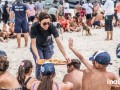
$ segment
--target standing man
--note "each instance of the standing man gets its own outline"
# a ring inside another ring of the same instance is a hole
[[[28,27],[28,23],[26,18],[26,14],[29,15],[29,11],[26,5],[21,2],[20,0],[16,0],[16,5],[15,3],[12,7],[11,18],[12,21],[13,19],[14,13],[15,15],[15,33],[17,33],[17,38],[18,48],[20,48],[21,44],[21,33],[24,33],[25,45],[26,48],[28,44],[28,31],[29,33]]]
[[[82,6],[86,11],[86,21],[87,25],[91,26],[91,22],[93,11],[93,6],[90,2],[90,0],[87,0],[87,3],[83,4],[83,6]]]
[[[0,22],[1,24],[1,19],[2,17],[1,18],[2,14],[2,9],[1,11],[2,5],[2,1],[0,0]]]
[[[105,3],[104,7],[105,15],[105,31],[107,32],[107,36],[105,40],[112,40],[113,38],[113,28],[112,23],[114,12],[114,4],[113,0],[107,0]]]
[[[39,15],[39,13],[43,11],[44,5],[42,1],[43,0],[38,0],[35,4],[35,6],[36,14]]]
[[[2,13],[3,25],[3,26],[2,30],[5,31],[7,30],[7,26],[6,25],[9,19],[10,13],[8,5],[8,1],[5,1],[5,4],[2,9],[3,12]]]

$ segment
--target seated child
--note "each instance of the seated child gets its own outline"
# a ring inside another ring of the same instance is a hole
[[[78,18],[75,16],[74,16],[72,21],[68,22],[70,23],[69,26],[70,30],[73,31],[79,31]]]
[[[60,20],[59,21],[59,22],[61,25],[63,29],[63,33],[65,31],[69,31],[70,33],[69,24],[68,19],[67,21],[63,15],[62,15]]]
[[[14,23],[12,22],[7,24],[9,25],[9,38],[15,38],[16,36],[16,34],[14,32]]]
[[[99,12],[101,13],[98,13],[93,17],[92,22],[92,26],[94,26],[94,28],[101,28],[101,20],[102,20],[104,15],[103,12]]]
[[[17,79],[23,90],[30,90],[32,86],[32,84],[36,81],[37,81],[35,78],[30,76],[32,72],[33,68],[33,66],[31,62],[32,61],[27,60],[23,60],[20,65],[18,69],[18,74]]]

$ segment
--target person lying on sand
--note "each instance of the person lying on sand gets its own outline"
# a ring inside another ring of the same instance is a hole
[[[67,70],[68,74],[65,75],[63,81],[64,82],[69,82],[73,83],[73,89],[71,90],[82,90],[82,81],[83,73],[80,69],[81,62],[77,59],[71,59],[71,63],[67,64]],[[79,78],[79,79],[78,80],[78,78]]]
[[[118,77],[114,74],[110,72],[109,73],[106,69],[109,64],[112,64],[110,63],[111,59],[110,56],[107,52],[103,51],[99,51],[95,52],[93,56],[91,57],[90,58],[91,62],[92,60],[93,66],[89,64],[87,60],[82,56],[82,54],[73,48],[73,39],[70,38],[69,41],[69,47],[72,51],[81,61],[87,68],[87,69],[83,71],[83,79],[82,86],[82,90],[97,90],[95,89],[100,90],[111,90],[111,88],[112,84],[108,83],[111,80],[118,80]]]

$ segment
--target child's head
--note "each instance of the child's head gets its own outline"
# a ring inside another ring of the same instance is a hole
[[[71,59],[71,63],[67,64],[67,72],[69,73],[75,69],[78,69],[79,71],[81,63],[80,60],[76,59]]]
[[[32,61],[27,60],[23,60],[20,65],[18,69],[18,74],[17,79],[21,86],[24,87],[25,75],[27,74],[31,74],[33,67],[32,63],[30,62]]]
[[[1,50],[0,51],[0,72],[4,72],[8,69],[9,65],[9,61],[7,61],[7,56],[5,52]]]
[[[75,16],[74,15],[73,20],[74,22],[78,22],[78,18]]]
[[[101,69],[105,68],[110,64],[112,63],[110,63],[111,59],[110,56],[107,52],[103,51],[99,51],[95,52],[93,56],[88,59],[91,60],[93,64],[93,66],[97,69]]]

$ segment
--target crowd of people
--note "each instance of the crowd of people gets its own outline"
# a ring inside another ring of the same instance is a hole
[[[107,0],[103,6],[99,1],[92,4],[89,0],[81,5],[79,3],[75,6],[74,11],[74,16],[70,11],[69,4],[67,0],[63,0],[63,6],[56,0],[54,0],[53,4],[49,8],[45,8],[45,1],[39,0],[34,4],[31,0],[29,4],[24,3],[20,0],[15,0],[17,1],[10,6],[7,0],[2,7],[0,11],[2,15],[3,27],[0,31],[0,42],[8,42],[10,38],[17,38],[18,49],[21,47],[21,37],[24,37],[25,43],[25,47],[29,46],[28,45],[28,39],[30,35],[31,41],[30,46],[30,50],[33,56],[35,63],[35,77],[30,77],[34,66],[32,64],[30,60],[23,60],[20,65],[18,69],[17,78],[16,78],[9,72],[7,70],[9,67],[9,63],[7,55],[4,51],[0,50],[0,90],[4,89],[21,90],[78,90],[120,90],[120,84],[108,83],[110,81],[119,81],[119,76],[117,76],[113,73],[106,70],[107,66],[113,64],[110,62],[111,58],[108,52],[104,51],[97,51],[88,59],[93,62],[91,66],[84,58],[81,53],[76,50],[73,46],[73,40],[71,37],[68,42],[69,44],[69,49],[80,59],[70,59],[62,42],[60,36],[59,29],[61,33],[68,32],[72,33],[73,31],[78,32],[84,29],[87,31],[86,35],[92,35],[90,29],[94,28],[99,29],[104,26],[107,33],[105,40],[113,40],[113,26],[119,26],[120,12],[120,1],[116,4],[111,0]],[[54,48],[53,41],[53,36],[56,42],[59,49],[67,62],[67,74],[63,78],[62,83],[57,83],[54,79],[56,75],[54,64],[45,62],[41,65],[37,63],[41,59],[50,59],[54,53],[53,48]],[[81,63],[85,65],[87,69],[83,70],[80,69]],[[114,19],[115,23],[112,23]],[[120,69],[119,72],[120,74]]]
[[[56,0],[54,0],[53,4],[48,8],[46,10],[45,5],[45,1],[39,0],[35,3],[32,2],[32,0],[28,3],[26,4],[21,2],[21,4],[18,4],[17,1],[21,1],[20,0],[16,0],[16,2],[10,5],[6,0],[4,5],[0,4],[1,9],[0,11],[0,15],[2,15],[0,18],[3,22],[3,26],[0,31],[0,41],[4,42],[5,41],[10,39],[8,38],[17,38],[18,47],[19,49],[20,45],[21,36],[24,36],[25,40],[25,46],[27,46],[28,38],[31,27],[33,23],[38,22],[38,16],[40,12],[48,12],[52,19],[51,21],[56,27],[61,28],[61,33],[65,32],[66,31],[71,32],[76,31],[74,32],[78,32],[82,30],[82,23],[84,23],[87,27],[92,28],[90,27],[98,29],[102,27],[105,27],[105,31],[107,32],[107,35],[105,40],[112,40],[113,38],[113,23],[115,27],[116,26],[119,26],[119,10],[120,4],[119,2],[115,4],[114,3],[112,0],[107,0],[105,4],[104,5],[97,1],[92,4],[89,0],[85,3],[81,3],[83,4],[81,6],[79,3],[75,6],[74,11],[74,15],[71,13],[69,3],[68,4],[67,0],[63,0],[63,5]],[[20,9],[20,7],[17,8],[16,6],[21,6],[19,5],[23,5],[23,8]],[[19,14],[18,11],[19,11],[18,9],[22,10],[20,12]],[[115,19],[113,18],[114,16],[115,18]],[[20,34],[23,33],[23,35]],[[114,19],[114,24],[113,22]],[[60,24],[55,24],[58,23]],[[1,4],[1,0],[0,2]]]

